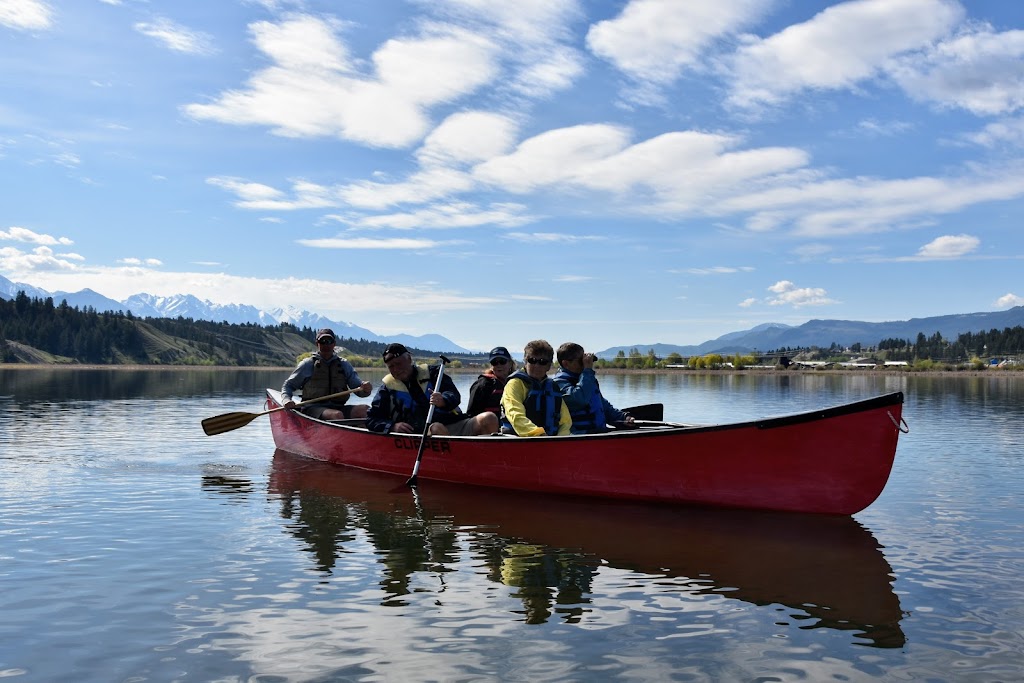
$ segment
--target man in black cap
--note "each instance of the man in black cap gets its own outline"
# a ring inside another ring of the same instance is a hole
[[[508,378],[515,369],[516,365],[506,347],[499,346],[492,349],[489,354],[490,367],[482,373],[470,388],[469,399],[466,413],[470,415],[476,415],[486,412],[490,412],[500,416],[502,394]]]
[[[416,434],[424,431],[430,406],[434,405],[433,422],[429,427],[430,435],[471,435],[490,434],[498,431],[498,419],[492,412],[468,418],[458,408],[461,396],[450,376],[444,375],[438,389],[436,385],[439,366],[415,365],[408,349],[403,344],[393,343],[387,346],[382,355],[389,372],[383,379],[367,413],[367,428],[375,432]]]
[[[293,396],[294,392],[302,389],[302,400],[306,401],[355,388],[355,396],[366,397],[371,394],[372,384],[362,381],[352,365],[347,360],[335,355],[336,336],[329,327],[318,330],[316,337],[317,351],[300,362],[284,383],[281,390],[285,408],[292,409],[296,406]],[[349,395],[299,408],[307,415],[324,420],[337,420],[349,418],[366,418],[368,405],[346,405]]]

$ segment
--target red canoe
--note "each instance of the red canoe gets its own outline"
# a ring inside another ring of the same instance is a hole
[[[427,442],[417,478],[517,490],[635,500],[842,515],[851,515],[870,505],[881,494],[890,473],[901,428],[903,393],[897,392],[865,400],[815,411],[732,424],[697,426],[647,422],[642,428],[595,435],[520,438],[511,436],[433,437]],[[325,422],[291,411],[269,413],[276,447],[295,454],[339,464],[409,477],[421,442],[418,435],[379,434],[351,424]],[[280,393],[267,389],[267,408],[281,406]]]

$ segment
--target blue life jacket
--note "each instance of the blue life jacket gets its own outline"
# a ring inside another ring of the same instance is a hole
[[[515,380],[522,381],[528,388],[528,392],[523,402],[525,414],[531,422],[544,429],[547,435],[554,436],[558,435],[562,401],[562,397],[555,389],[554,385],[548,378],[537,380],[531,377],[522,369],[509,376],[508,382]],[[511,424],[502,411],[501,424],[504,431],[514,432]]]
[[[381,382],[390,390],[391,405],[389,418],[391,422],[405,422],[413,426],[419,432],[425,428],[426,417],[430,406],[427,396],[434,388],[438,373],[438,366],[416,365],[414,369],[414,378],[410,378],[408,385],[388,373]],[[464,417],[460,409],[456,405],[453,409],[435,408],[433,420],[447,425]]]
[[[589,402],[582,407],[574,408],[572,403],[567,401],[572,419],[571,433],[576,434],[602,433],[608,431],[603,398],[595,378],[595,389],[589,398]],[[557,388],[562,391],[564,386],[576,386],[581,378],[581,373],[573,373],[563,369],[554,376],[553,381]]]

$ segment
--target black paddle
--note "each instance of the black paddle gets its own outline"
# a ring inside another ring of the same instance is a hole
[[[636,420],[655,421],[659,422],[663,420],[663,404],[659,403],[648,404],[630,407],[622,409]]]
[[[417,483],[417,476],[425,446],[427,442],[429,434],[429,430],[434,413],[435,405],[431,402],[426,418],[426,422],[411,476],[405,484],[410,487],[415,487]],[[451,361],[446,356],[439,355],[440,365],[439,370],[433,391],[441,391],[441,386],[444,373],[445,364]]]

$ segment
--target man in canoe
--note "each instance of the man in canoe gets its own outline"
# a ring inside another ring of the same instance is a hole
[[[372,390],[372,384],[361,380],[354,368],[347,360],[336,355],[335,348],[336,338],[332,329],[324,328],[318,331],[316,337],[317,351],[300,362],[283,384],[281,391],[285,409],[295,409],[294,392],[301,389],[303,402],[351,389],[356,396],[368,397]],[[349,395],[299,408],[302,412],[315,418],[326,420],[335,420],[366,417],[368,405],[346,405]]]
[[[525,370],[517,371],[509,377],[502,395],[502,432],[520,436],[569,435],[572,422],[568,409],[547,373],[552,364],[554,353],[550,344],[545,340],[535,340],[527,343],[524,349]]]
[[[553,382],[569,409],[572,419],[571,433],[576,434],[587,434],[607,432],[610,424],[616,423],[631,428],[634,424],[634,418],[623,411],[616,409],[601,393],[594,366],[596,355],[586,353],[581,345],[571,342],[566,342],[559,347],[557,354],[560,370],[553,378]]]
[[[433,422],[429,427],[430,435],[451,435],[455,436],[491,434],[498,431],[498,419],[492,412],[470,417],[465,416],[459,408],[461,396],[450,376],[444,374],[439,387],[435,387],[439,366],[415,365],[410,352],[401,343],[388,344],[382,356],[390,373],[384,377],[367,413],[367,428],[374,432],[411,434],[424,432],[431,403],[434,407]]]

